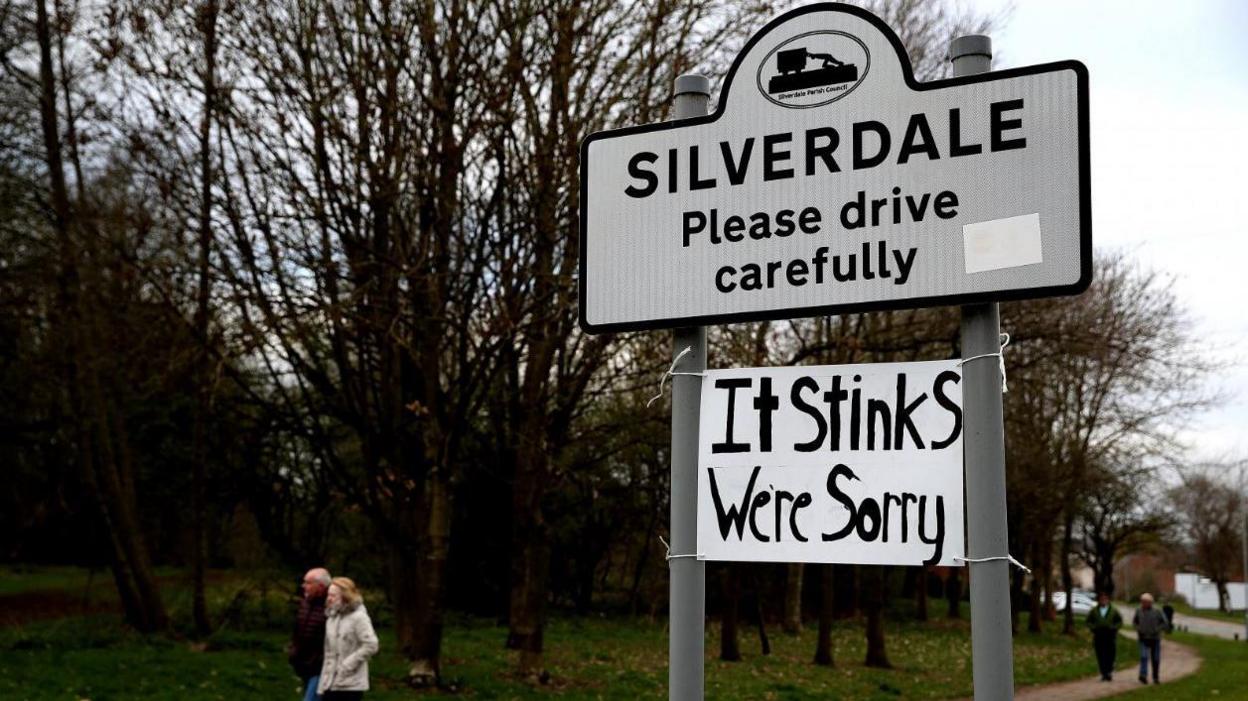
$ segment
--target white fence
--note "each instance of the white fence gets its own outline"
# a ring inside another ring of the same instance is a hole
[[[1219,598],[1216,585],[1209,578],[1193,573],[1175,573],[1175,593],[1182,595],[1194,609],[1219,609]],[[1230,609],[1244,609],[1248,590],[1248,586],[1241,582],[1227,584],[1227,591],[1230,601]]]

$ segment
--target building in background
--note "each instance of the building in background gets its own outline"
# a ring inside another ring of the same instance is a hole
[[[1216,584],[1208,578],[1200,574],[1188,572],[1181,572],[1174,574],[1174,593],[1179,594],[1195,609],[1219,609],[1219,597]],[[1243,610],[1248,596],[1248,585],[1243,582],[1228,582],[1226,586],[1229,602],[1229,610]]]

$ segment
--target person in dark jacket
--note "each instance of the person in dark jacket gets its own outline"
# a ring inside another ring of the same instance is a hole
[[[313,568],[306,573],[301,586],[303,597],[300,602],[290,643],[288,647],[288,660],[303,684],[304,701],[318,701],[318,684],[323,660],[326,623],[326,597],[332,578],[325,568]]]
[[[1162,632],[1170,632],[1171,628],[1163,612],[1153,606],[1153,597],[1148,592],[1140,596],[1140,607],[1136,610],[1133,621],[1138,637],[1140,656],[1139,681],[1143,684],[1148,684],[1148,669],[1150,658],[1152,665],[1152,676],[1154,684],[1159,684],[1160,645]]]
[[[1116,642],[1123,620],[1118,610],[1111,605],[1109,593],[1100,592],[1098,596],[1098,606],[1093,608],[1087,615],[1085,623],[1092,632],[1095,653],[1102,681],[1111,681],[1116,655]]]

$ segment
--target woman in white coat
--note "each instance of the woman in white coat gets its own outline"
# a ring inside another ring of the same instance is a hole
[[[329,588],[326,601],[326,627],[323,662],[318,690],[325,701],[361,699],[369,687],[368,659],[378,651],[378,640],[358,589],[350,578],[334,577]]]

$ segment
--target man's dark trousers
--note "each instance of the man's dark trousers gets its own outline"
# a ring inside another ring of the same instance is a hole
[[[1113,671],[1116,655],[1117,632],[1113,630],[1094,630],[1094,646],[1099,669],[1102,677],[1110,677]]]

